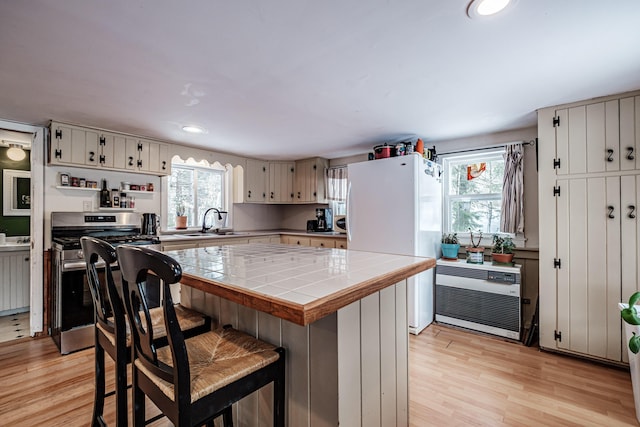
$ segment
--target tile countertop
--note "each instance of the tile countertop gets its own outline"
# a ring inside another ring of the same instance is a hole
[[[353,302],[435,266],[435,259],[339,249],[272,244],[252,243],[170,251],[165,252],[182,264],[183,276],[181,283],[303,326],[307,325]]]
[[[201,233],[196,230],[192,230],[185,232],[167,232],[158,236],[162,242],[171,242],[191,240],[210,239],[224,239],[248,237],[256,237],[268,235],[281,234],[296,235],[310,237],[329,237],[346,239],[348,235],[338,232],[310,232],[298,230],[290,230],[283,229],[279,230],[240,231],[229,232],[229,234]]]

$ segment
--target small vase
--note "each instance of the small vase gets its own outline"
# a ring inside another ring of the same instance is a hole
[[[176,229],[187,229],[187,216],[176,216]]]
[[[633,335],[633,333],[640,334],[640,326],[631,325],[623,321],[625,338],[623,342],[623,351],[627,351],[629,361],[630,371],[634,400],[636,416],[637,419],[640,423],[640,354],[635,354],[629,349],[628,345],[629,341]],[[623,303],[619,303],[620,310],[628,307],[628,304]]]
[[[442,249],[442,257],[447,260],[457,260],[460,246],[459,244],[441,243]]]
[[[484,247],[466,247],[467,259],[466,258],[467,263],[476,264],[484,264]]]

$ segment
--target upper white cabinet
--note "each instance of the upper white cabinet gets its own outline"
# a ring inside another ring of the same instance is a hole
[[[268,203],[293,203],[294,197],[294,192],[293,188],[294,182],[294,175],[295,167],[293,162],[271,162],[269,166],[269,188]]]
[[[297,161],[295,164],[294,185],[294,203],[326,203],[325,179],[324,178],[326,169],[328,168],[328,160],[320,158],[313,158]]]
[[[84,167],[97,167],[157,175],[170,175],[170,164],[168,144],[136,138],[138,137],[52,122],[51,127],[49,159],[49,164]]]
[[[245,184],[246,182],[244,201],[248,203],[264,203],[267,199],[267,189],[269,182],[269,166],[268,162],[250,159],[248,159],[245,174]]]
[[[270,162],[248,159],[245,171],[244,201],[250,203],[277,203],[281,204],[316,203],[326,203],[325,184],[324,174],[328,166],[328,160],[320,158],[313,158],[292,162],[282,162],[276,161]]]
[[[543,109],[538,112],[539,188],[539,222],[541,226],[539,256],[539,273],[540,347],[552,349],[609,361],[626,362],[626,343],[623,339],[622,324],[617,303],[626,302],[631,294],[640,289],[640,231],[637,208],[640,202],[640,164],[637,159],[637,149],[640,145],[640,93],[627,94]]]

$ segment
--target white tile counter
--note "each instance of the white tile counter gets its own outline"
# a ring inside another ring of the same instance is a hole
[[[183,279],[181,283],[304,326],[353,302],[434,266],[434,259],[335,249],[272,244],[256,244],[217,246],[171,251],[166,252],[181,264],[183,269]]]
[[[407,287],[406,278],[435,266],[433,259],[364,252],[359,251],[278,244],[251,243],[170,251],[166,252],[181,263],[183,270],[181,300],[183,304],[208,314],[220,324],[229,324],[254,336],[286,349],[286,425],[300,427],[325,426],[409,426]],[[272,425],[272,388],[267,387],[234,404],[234,422],[238,425]]]

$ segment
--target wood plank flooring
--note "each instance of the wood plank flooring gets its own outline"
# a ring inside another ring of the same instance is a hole
[[[417,337],[410,336],[410,423],[412,427],[439,426],[637,426],[629,375],[626,371],[560,355],[546,353],[514,343],[436,325],[432,325]],[[0,426],[89,426],[93,397],[93,350],[89,349],[64,356],[60,355],[51,338],[26,339],[0,344]],[[105,409],[106,421],[113,426],[114,416],[113,398],[108,398]],[[107,388],[113,388],[113,364],[108,361]],[[157,427],[171,426],[165,418],[152,424]],[[155,415],[156,411],[149,403],[147,412]]]
[[[576,358],[543,352],[535,348],[433,324],[417,337],[410,339],[410,423],[412,427],[429,426],[637,426],[629,372],[622,369],[604,366]]]

